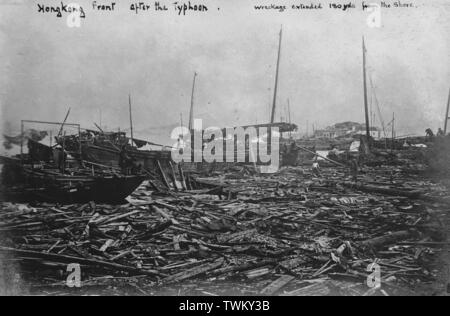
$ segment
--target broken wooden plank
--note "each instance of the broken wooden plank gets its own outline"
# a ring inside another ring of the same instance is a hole
[[[284,275],[279,278],[270,284],[260,292],[263,295],[272,295],[288,284],[290,282],[295,279],[295,277],[290,275]]]
[[[182,168],[182,163],[179,163],[178,165],[178,169],[180,177],[182,188],[183,190],[187,190],[186,179],[184,173],[183,166]]]
[[[361,242],[361,245],[368,247],[374,248],[374,249],[382,247],[386,245],[387,245],[405,240],[410,238],[416,234],[418,234],[411,230],[406,230],[404,231],[400,231],[386,234],[386,235],[373,238]]]
[[[218,268],[222,266],[224,261],[223,258],[221,258],[211,263],[203,264],[201,265],[185,271],[172,275],[164,279],[163,278],[163,283],[167,284],[171,283],[178,282],[203,274],[211,270],[217,269]]]
[[[169,162],[170,178],[171,176],[172,183],[175,190],[176,191],[178,191],[178,188],[176,176],[172,162]]]
[[[33,258],[39,258],[59,261],[61,262],[103,266],[115,270],[120,271],[124,271],[139,274],[143,274],[154,277],[158,276],[160,277],[165,275],[155,270],[145,269],[140,269],[115,263],[103,261],[95,259],[89,259],[57,254],[47,253],[25,250],[11,248],[5,247],[0,246],[0,252],[8,252]]]
[[[158,171],[160,175],[164,185],[165,185],[167,189],[170,189],[170,186],[165,173],[161,165],[159,160],[156,161]]]

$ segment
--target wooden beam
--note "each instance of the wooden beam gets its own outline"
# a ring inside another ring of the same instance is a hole
[[[176,180],[177,182],[176,176],[172,162],[169,162],[170,170],[171,174],[171,178],[175,191],[178,191],[178,186]]]
[[[166,176],[163,169],[162,168],[160,163],[158,159],[157,161],[157,165],[158,169],[159,172],[164,185],[169,189],[170,189],[170,186]]]
[[[186,180],[185,177],[184,172],[182,167],[182,163],[179,163],[178,165],[178,169],[180,177],[183,190],[187,190]]]

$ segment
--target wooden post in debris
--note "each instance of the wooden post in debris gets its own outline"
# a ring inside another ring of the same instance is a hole
[[[157,164],[158,170],[160,174],[162,180],[165,186],[169,189],[170,189],[170,186],[166,176],[163,169],[162,168],[160,163],[158,159],[157,161]]]
[[[186,186],[188,190],[193,190],[193,187],[191,181],[190,175],[188,174],[186,178]]]
[[[176,176],[173,166],[172,162],[169,162],[170,170],[171,174],[171,178],[173,186],[176,192],[177,190],[178,192],[178,187],[177,183]]]
[[[182,167],[182,163],[179,163],[178,165],[178,169],[180,177],[181,183],[183,190],[186,190],[187,189],[185,175],[184,177],[184,172]]]
[[[448,121],[450,119],[449,115],[450,105],[450,90],[449,88],[449,93],[447,106],[445,118],[444,130],[444,134],[445,136],[447,135]]]
[[[159,188],[156,185],[152,180],[153,176],[149,171],[144,168],[143,171],[145,173],[150,177],[147,180],[150,185],[156,192],[160,192]]]
[[[149,179],[147,180],[150,185],[156,192],[160,192],[160,190],[156,185],[151,179]]]

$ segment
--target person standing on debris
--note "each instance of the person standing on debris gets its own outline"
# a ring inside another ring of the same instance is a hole
[[[65,162],[67,158],[67,154],[59,145],[55,147],[53,151],[53,159],[58,168],[61,172],[64,172],[65,168]]]
[[[338,156],[339,152],[338,148],[336,146],[332,146],[332,149],[329,151],[328,156],[329,159],[338,160]]]
[[[426,132],[426,137],[427,137],[429,141],[433,141],[434,136],[435,136],[433,132],[429,127],[425,132]]]
[[[314,175],[318,177],[320,177],[321,176],[320,167],[318,160],[318,156],[315,156],[314,163],[313,161],[312,169],[313,175]]]
[[[129,174],[131,170],[132,165],[131,160],[132,159],[128,156],[126,147],[127,146],[123,145],[120,152],[119,157],[119,166],[124,174]]]

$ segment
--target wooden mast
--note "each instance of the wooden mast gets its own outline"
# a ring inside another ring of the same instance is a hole
[[[275,83],[273,99],[271,117],[271,123],[274,123],[275,117],[276,104],[276,100],[278,84],[278,79],[279,67],[281,50],[282,32],[282,27],[281,27],[279,35],[279,42],[278,53],[276,70]]]
[[[288,108],[288,121],[290,125],[291,123],[291,114],[290,105],[290,101],[288,98],[287,102]],[[291,139],[292,137],[292,133],[290,130],[289,135]]]
[[[391,150],[395,149],[394,148],[395,136],[395,113],[393,113],[392,122],[392,137]]]
[[[364,36],[362,40],[363,52],[363,75],[364,95],[365,116],[366,126],[366,132],[367,142],[370,150],[370,129],[369,110],[368,106],[367,85],[366,64],[366,49],[365,45]]]
[[[58,137],[62,134],[64,126],[70,113],[71,108],[69,106],[69,108],[64,119],[63,123],[61,125],[60,129],[58,133]]]
[[[449,94],[447,106],[445,119],[444,130],[444,134],[446,137],[447,133],[448,123],[449,118],[450,102],[450,88],[449,90]]]
[[[133,126],[132,118],[131,101],[131,96],[129,93],[129,111],[130,125],[131,141],[131,146],[134,147],[134,143]]]
[[[191,97],[191,104],[189,118],[189,125],[188,127],[191,132],[193,129],[194,111],[194,99],[195,85],[197,73],[195,72],[194,74],[193,81]]]
[[[182,137],[183,139],[184,134],[183,136],[183,116],[181,112],[180,114],[180,132],[178,141],[179,143]]]
[[[102,110],[100,107],[99,112],[99,126],[101,130],[102,122]]]

